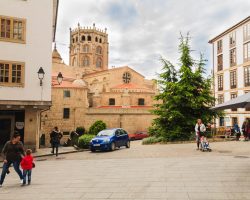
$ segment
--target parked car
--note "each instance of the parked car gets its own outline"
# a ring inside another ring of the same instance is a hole
[[[126,146],[126,148],[130,148],[130,141],[128,135],[126,131],[120,128],[115,128],[113,129],[107,129],[102,131],[98,133],[96,137],[91,140],[90,145],[90,149],[93,153],[94,152],[97,150],[105,151],[106,150],[114,151],[116,148],[116,147],[120,148],[122,146]]]
[[[129,133],[129,137],[131,141],[135,140],[139,140],[150,136],[148,135],[147,131],[137,131],[136,133],[130,134]]]

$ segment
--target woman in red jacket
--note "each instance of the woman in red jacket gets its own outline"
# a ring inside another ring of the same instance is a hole
[[[28,183],[30,186],[31,180],[31,176],[33,165],[33,156],[30,154],[32,154],[32,150],[31,149],[27,149],[26,152],[26,156],[24,157],[23,158],[21,162],[21,166],[23,170],[23,185],[27,184],[26,183],[26,177],[28,177]]]

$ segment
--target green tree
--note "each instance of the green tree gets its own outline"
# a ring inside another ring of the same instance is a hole
[[[89,132],[88,133],[92,135],[96,135],[101,131],[105,129],[106,129],[107,126],[106,125],[102,120],[100,120],[96,121],[94,124],[93,123],[89,129]]]
[[[180,56],[179,70],[177,71],[173,64],[162,58],[161,60],[163,64],[163,72],[159,76],[158,83],[160,87],[160,94],[155,97],[159,102],[159,103],[155,105],[155,110],[152,112],[158,116],[154,121],[150,131],[151,135],[162,137],[167,141],[188,140],[191,134],[194,130],[194,126],[198,118],[200,118],[206,123],[211,121],[213,117],[221,116],[220,112],[209,109],[214,105],[215,99],[212,95],[211,90],[211,78],[204,77],[205,69],[205,63],[206,61],[201,54],[199,61],[195,61],[191,56],[191,52],[189,44],[189,37],[182,37],[181,35],[179,48]]]

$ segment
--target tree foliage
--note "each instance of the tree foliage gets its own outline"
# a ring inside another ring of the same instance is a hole
[[[191,52],[189,42],[189,36],[185,37],[181,36],[179,47],[180,57],[178,70],[172,63],[162,57],[161,60],[163,67],[162,72],[157,80],[160,87],[160,93],[154,98],[161,103],[156,104],[153,113],[158,116],[154,121],[152,126],[150,129],[150,133],[159,137],[163,137],[167,141],[187,140],[190,136],[191,132],[194,131],[194,126],[198,118],[200,118],[206,123],[211,121],[213,117],[221,116],[221,113],[210,109],[214,104],[215,99],[212,95],[211,84],[211,77],[205,77],[205,63],[206,61],[201,53],[199,61],[194,60],[191,56]]]
[[[105,129],[106,129],[107,125],[101,120],[96,121],[94,124],[93,123],[89,129],[89,132],[88,133],[92,135],[96,135],[101,131]]]

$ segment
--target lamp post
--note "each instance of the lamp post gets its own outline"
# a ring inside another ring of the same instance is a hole
[[[41,82],[43,81],[45,72],[44,71],[42,67],[40,67],[37,73],[38,73],[38,77],[40,81],[40,85],[41,87],[43,83]]]

